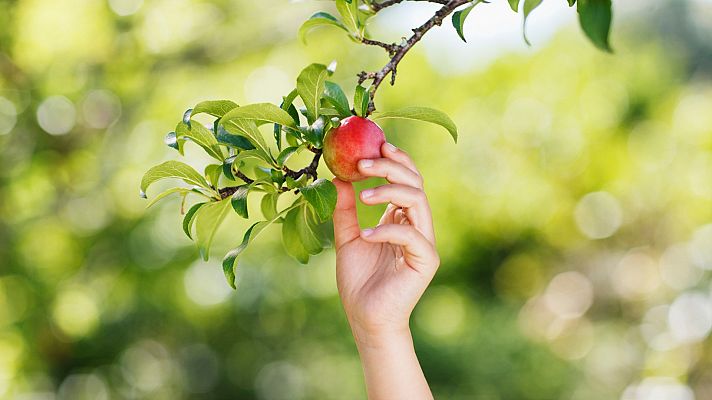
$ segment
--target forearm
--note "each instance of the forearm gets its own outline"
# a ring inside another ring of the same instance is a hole
[[[433,398],[415,352],[410,330],[406,328],[397,332],[376,335],[363,333],[357,329],[353,329],[354,335],[362,363],[367,388],[368,398],[372,400],[425,400]]]

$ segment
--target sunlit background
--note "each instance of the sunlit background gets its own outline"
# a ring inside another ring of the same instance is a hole
[[[437,399],[703,400],[712,398],[712,47],[712,2],[705,0],[615,1],[614,55],[598,52],[580,33],[574,12],[561,1],[546,0],[528,22],[531,49],[521,40],[521,20],[500,0],[478,6],[467,21],[465,45],[448,24],[434,31],[402,64],[396,88],[383,87],[377,105],[383,110],[408,105],[434,106],[449,113],[461,129],[457,146],[439,127],[414,123],[384,123],[389,139],[410,152],[424,173],[436,223],[442,267],[414,314],[412,323],[417,350]],[[387,60],[381,50],[354,45],[339,31],[324,29],[313,33],[307,47],[296,40],[298,24],[318,9],[331,7],[330,2],[273,0],[0,0],[0,398],[30,400],[184,399],[365,399],[359,361],[335,288],[333,250],[316,257],[308,266],[300,266],[284,255],[277,230],[266,231],[240,262],[237,291],[229,290],[219,266],[219,256],[239,241],[248,223],[235,216],[219,231],[213,261],[203,263],[180,227],[179,203],[175,198],[148,210],[137,189],[146,168],[179,155],[162,142],[186,109],[200,100],[226,98],[239,102],[278,101],[292,89],[297,73],[310,62],[340,62],[334,79],[352,92],[358,70],[379,68]],[[390,8],[377,17],[371,32],[393,42],[433,13],[434,6],[419,3]],[[196,147],[187,146],[186,161],[200,170],[205,162]],[[374,224],[381,209],[360,208],[363,226]]]

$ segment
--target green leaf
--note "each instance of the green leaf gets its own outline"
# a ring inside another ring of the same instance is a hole
[[[315,230],[317,225],[317,224],[313,208],[308,204],[304,204],[296,209],[297,213],[296,220],[296,227],[302,245],[309,255],[315,255],[320,253],[323,249],[321,241]]]
[[[173,131],[168,133],[164,139],[164,143],[168,146],[175,149],[179,152],[179,154],[183,155],[183,148],[184,140],[179,140],[175,131]]]
[[[263,153],[268,154],[268,146],[262,134],[259,130],[255,121],[246,119],[233,119],[231,120],[221,121],[219,126],[224,127],[225,132],[222,132],[219,127],[218,133],[219,137],[225,137],[225,133],[235,135],[243,136],[249,140],[256,150],[262,151]]]
[[[611,0],[579,0],[577,4],[577,10],[579,15],[579,19],[582,29],[589,39],[593,42],[595,46],[604,51],[611,52],[612,50],[609,43],[609,38],[612,16],[612,7]]]
[[[145,193],[148,187],[157,181],[168,178],[173,178],[180,179],[189,184],[199,186],[209,190],[211,189],[209,184],[201,174],[187,164],[177,161],[167,161],[149,169],[144,175],[142,179],[140,188],[143,197],[145,197]]]
[[[217,202],[211,202],[200,208],[195,216],[196,236],[196,243],[200,251],[202,258],[207,261],[209,257],[210,246],[214,237],[215,233],[226,217],[230,208],[231,203],[230,199],[224,199]]]
[[[568,4],[570,8],[571,7],[576,4],[576,0],[568,0]]]
[[[219,143],[223,143],[239,149],[251,150],[256,148],[249,139],[243,136],[234,134],[229,132],[222,125],[218,124],[216,134],[216,138]]]
[[[285,149],[279,154],[277,158],[277,162],[279,166],[283,166],[290,157],[303,147],[304,146],[293,146]]]
[[[325,81],[325,88],[324,97],[338,112],[340,117],[346,118],[352,114],[350,108],[348,99],[343,91],[339,85],[335,83],[330,81]]]
[[[311,64],[300,73],[297,79],[297,91],[299,95],[304,103],[309,115],[310,124],[317,118],[322,94],[324,93],[327,74],[326,66],[319,64]]]
[[[146,207],[147,208],[151,207],[152,206],[162,199],[170,195],[175,193],[179,193],[182,195],[187,195],[190,191],[191,193],[191,189],[183,188],[178,187],[180,188],[172,188],[165,191],[156,196],[155,198],[150,201]]]
[[[282,224],[282,241],[287,253],[301,263],[304,264],[308,263],[309,257],[309,253],[305,248],[302,242],[302,239],[299,232],[297,222],[300,216],[300,209],[296,208],[288,212]]]
[[[244,150],[240,152],[234,157],[233,161],[233,165],[238,165],[242,162],[248,159],[254,159],[265,163],[269,166],[272,166],[274,164],[270,156],[258,148],[253,150]]]
[[[319,115],[321,116],[332,117],[341,117],[342,114],[337,110],[333,108],[323,107],[321,107],[319,111]]]
[[[269,225],[269,221],[260,221],[250,226],[244,235],[241,244],[236,248],[227,253],[222,262],[223,270],[228,284],[234,289],[236,289],[235,280],[235,271],[237,264],[236,262],[238,257],[247,247],[253,238],[257,236],[262,229]]]
[[[232,181],[236,180],[236,179],[232,171],[233,163],[235,156],[231,156],[224,160],[222,167],[223,173],[226,177]]]
[[[291,190],[297,188],[298,186],[298,182],[291,177],[290,176],[286,176],[285,178],[285,182],[287,186],[287,188]]]
[[[258,126],[267,123],[274,123],[287,126],[294,127],[295,125],[293,118],[284,110],[270,103],[259,103],[257,104],[251,104],[233,109],[222,117],[222,122],[223,124],[232,122],[236,120],[245,120],[252,121]]]
[[[358,1],[336,0],[336,7],[338,11],[342,17],[344,24],[348,29],[354,36],[361,36],[361,25],[359,20]]]
[[[306,37],[309,32],[313,29],[322,26],[333,26],[343,30],[348,33],[349,31],[347,27],[335,17],[328,13],[324,12],[317,12],[301,25],[298,35],[301,41],[306,45]]]
[[[321,148],[323,144],[324,130],[326,123],[328,119],[322,114],[321,116],[309,126],[305,128],[300,129],[303,135],[305,140],[315,147],[317,148]]]
[[[541,4],[543,0],[524,0],[523,11],[524,15],[523,22],[523,36],[526,43],[530,45],[526,32],[526,23],[531,12]]]
[[[215,188],[217,188],[219,183],[219,179],[222,173],[222,164],[210,164],[205,167],[205,175],[207,179],[211,184]]]
[[[266,219],[270,219],[274,218],[277,214],[277,202],[279,197],[281,193],[279,191],[274,193],[268,193],[264,195],[261,201],[260,207],[262,213]]]
[[[205,113],[219,118],[238,106],[235,102],[228,100],[216,100],[212,101],[204,101],[197,104],[193,109],[190,115],[191,117],[201,113]]]
[[[520,0],[508,0],[510,7],[514,12],[517,12],[519,7]]]
[[[331,181],[324,179],[318,179],[311,184],[300,189],[302,195],[314,209],[320,221],[325,221],[331,218],[336,205],[337,197],[337,193],[336,188]]]
[[[282,102],[280,108],[288,113],[292,118],[294,122],[294,126],[298,126],[300,122],[299,114],[293,104],[294,101],[298,95],[298,94],[295,88],[288,96],[284,97]],[[273,132],[275,140],[277,144],[277,148],[281,151],[282,147],[282,125],[278,124],[274,124]]]
[[[375,120],[384,119],[403,119],[424,121],[439,125],[448,130],[448,131],[456,143],[459,135],[455,124],[448,115],[438,110],[426,107],[412,106],[393,111],[380,113],[372,118]]]
[[[229,284],[234,288],[235,271],[239,255],[248,247],[249,243],[253,240],[267,227],[281,217],[281,215],[292,210],[301,204],[296,203],[278,213],[272,218],[266,221],[261,221],[254,224],[247,230],[240,245],[236,248],[227,253],[223,260],[222,264],[224,273]]]
[[[525,19],[528,17],[531,12],[541,4],[543,0],[524,0],[524,4],[523,9]]]
[[[201,203],[197,203],[193,205],[185,215],[182,225],[183,225],[183,229],[188,238],[193,239],[192,234],[192,227],[195,220],[195,215],[200,208],[206,204],[209,204],[206,202]]]
[[[212,157],[222,161],[223,155],[218,145],[218,141],[210,130],[199,123],[195,121],[189,125],[183,122],[179,123],[176,127],[176,133],[179,139],[193,141],[201,147]]]
[[[236,213],[243,218],[247,219],[249,217],[247,201],[247,197],[250,189],[250,185],[240,185],[237,189],[231,198],[231,204]]]
[[[467,17],[471,11],[479,2],[479,1],[471,5],[463,9],[464,10],[456,11],[452,16],[452,23],[458,34],[465,43],[466,41],[463,31],[465,21]]]
[[[354,98],[354,110],[358,116],[364,117],[368,112],[368,104],[370,99],[369,97],[368,90],[359,84],[356,88]]]

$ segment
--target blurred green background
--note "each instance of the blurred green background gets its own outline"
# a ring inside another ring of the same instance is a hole
[[[449,113],[460,127],[460,141],[456,146],[440,128],[426,124],[384,123],[389,140],[409,151],[422,170],[433,209],[443,266],[412,316],[416,348],[437,399],[703,400],[712,398],[712,284],[712,2],[704,0],[615,1],[614,55],[597,52],[578,30],[574,11],[550,0],[528,22],[534,48],[521,44],[521,22],[501,0],[476,8],[467,24],[471,44],[461,43],[450,26],[441,27],[403,62],[395,88],[383,87],[376,104],[383,110],[410,105],[434,106]],[[308,47],[296,41],[296,29],[314,10],[332,7],[329,2],[272,0],[0,0],[0,398],[29,400],[72,399],[365,399],[359,360],[335,288],[333,250],[316,257],[304,267],[285,256],[276,230],[266,231],[240,262],[237,291],[229,290],[219,266],[220,255],[239,241],[248,223],[234,217],[218,233],[212,260],[205,264],[180,229],[179,203],[175,198],[148,210],[138,195],[138,182],[147,167],[179,156],[162,142],[186,109],[201,100],[224,98],[243,103],[278,100],[292,89],[297,73],[310,62],[340,61],[334,80],[352,89],[357,71],[377,68],[387,60],[380,50],[353,44],[339,32],[325,29],[311,35]],[[434,10],[427,4],[409,4],[390,9],[376,19],[372,32],[387,40],[396,40]],[[205,162],[196,147],[188,146],[186,161],[201,170]],[[363,226],[373,225],[381,209],[360,208]]]

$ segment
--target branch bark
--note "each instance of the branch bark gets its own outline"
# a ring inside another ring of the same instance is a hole
[[[378,3],[373,3],[371,7],[373,11],[377,12],[384,8],[386,8],[400,3],[404,1],[424,2],[428,2],[440,4],[445,5],[448,3],[448,0],[388,0]]]
[[[370,99],[368,109],[369,116],[375,110],[374,99],[376,92],[381,84],[390,73],[392,86],[395,82],[398,65],[403,58],[422,38],[427,32],[435,26],[440,26],[445,18],[460,6],[472,2],[472,0],[409,0],[412,1],[428,1],[444,5],[438,10],[433,17],[417,28],[413,29],[413,35],[409,38],[401,45],[396,46],[396,51],[392,53],[387,49],[391,55],[390,61],[380,70],[376,72],[369,72],[363,71],[358,74],[360,84],[367,80],[372,80],[372,84],[369,93]],[[400,3],[407,0],[389,0],[379,3],[375,3],[371,6],[376,12],[386,7]]]
[[[315,154],[309,165],[297,171],[291,170],[285,166],[282,170],[286,176],[288,176],[295,180],[299,179],[301,176],[306,175],[310,177],[315,181],[318,177],[317,170],[322,154],[322,150],[317,148],[309,147],[308,149]],[[231,186],[229,187],[225,187],[218,190],[222,199],[232,196],[240,186]],[[236,171],[235,175],[249,185],[255,181],[238,171]],[[282,187],[278,189],[282,192],[291,191],[286,187]]]

